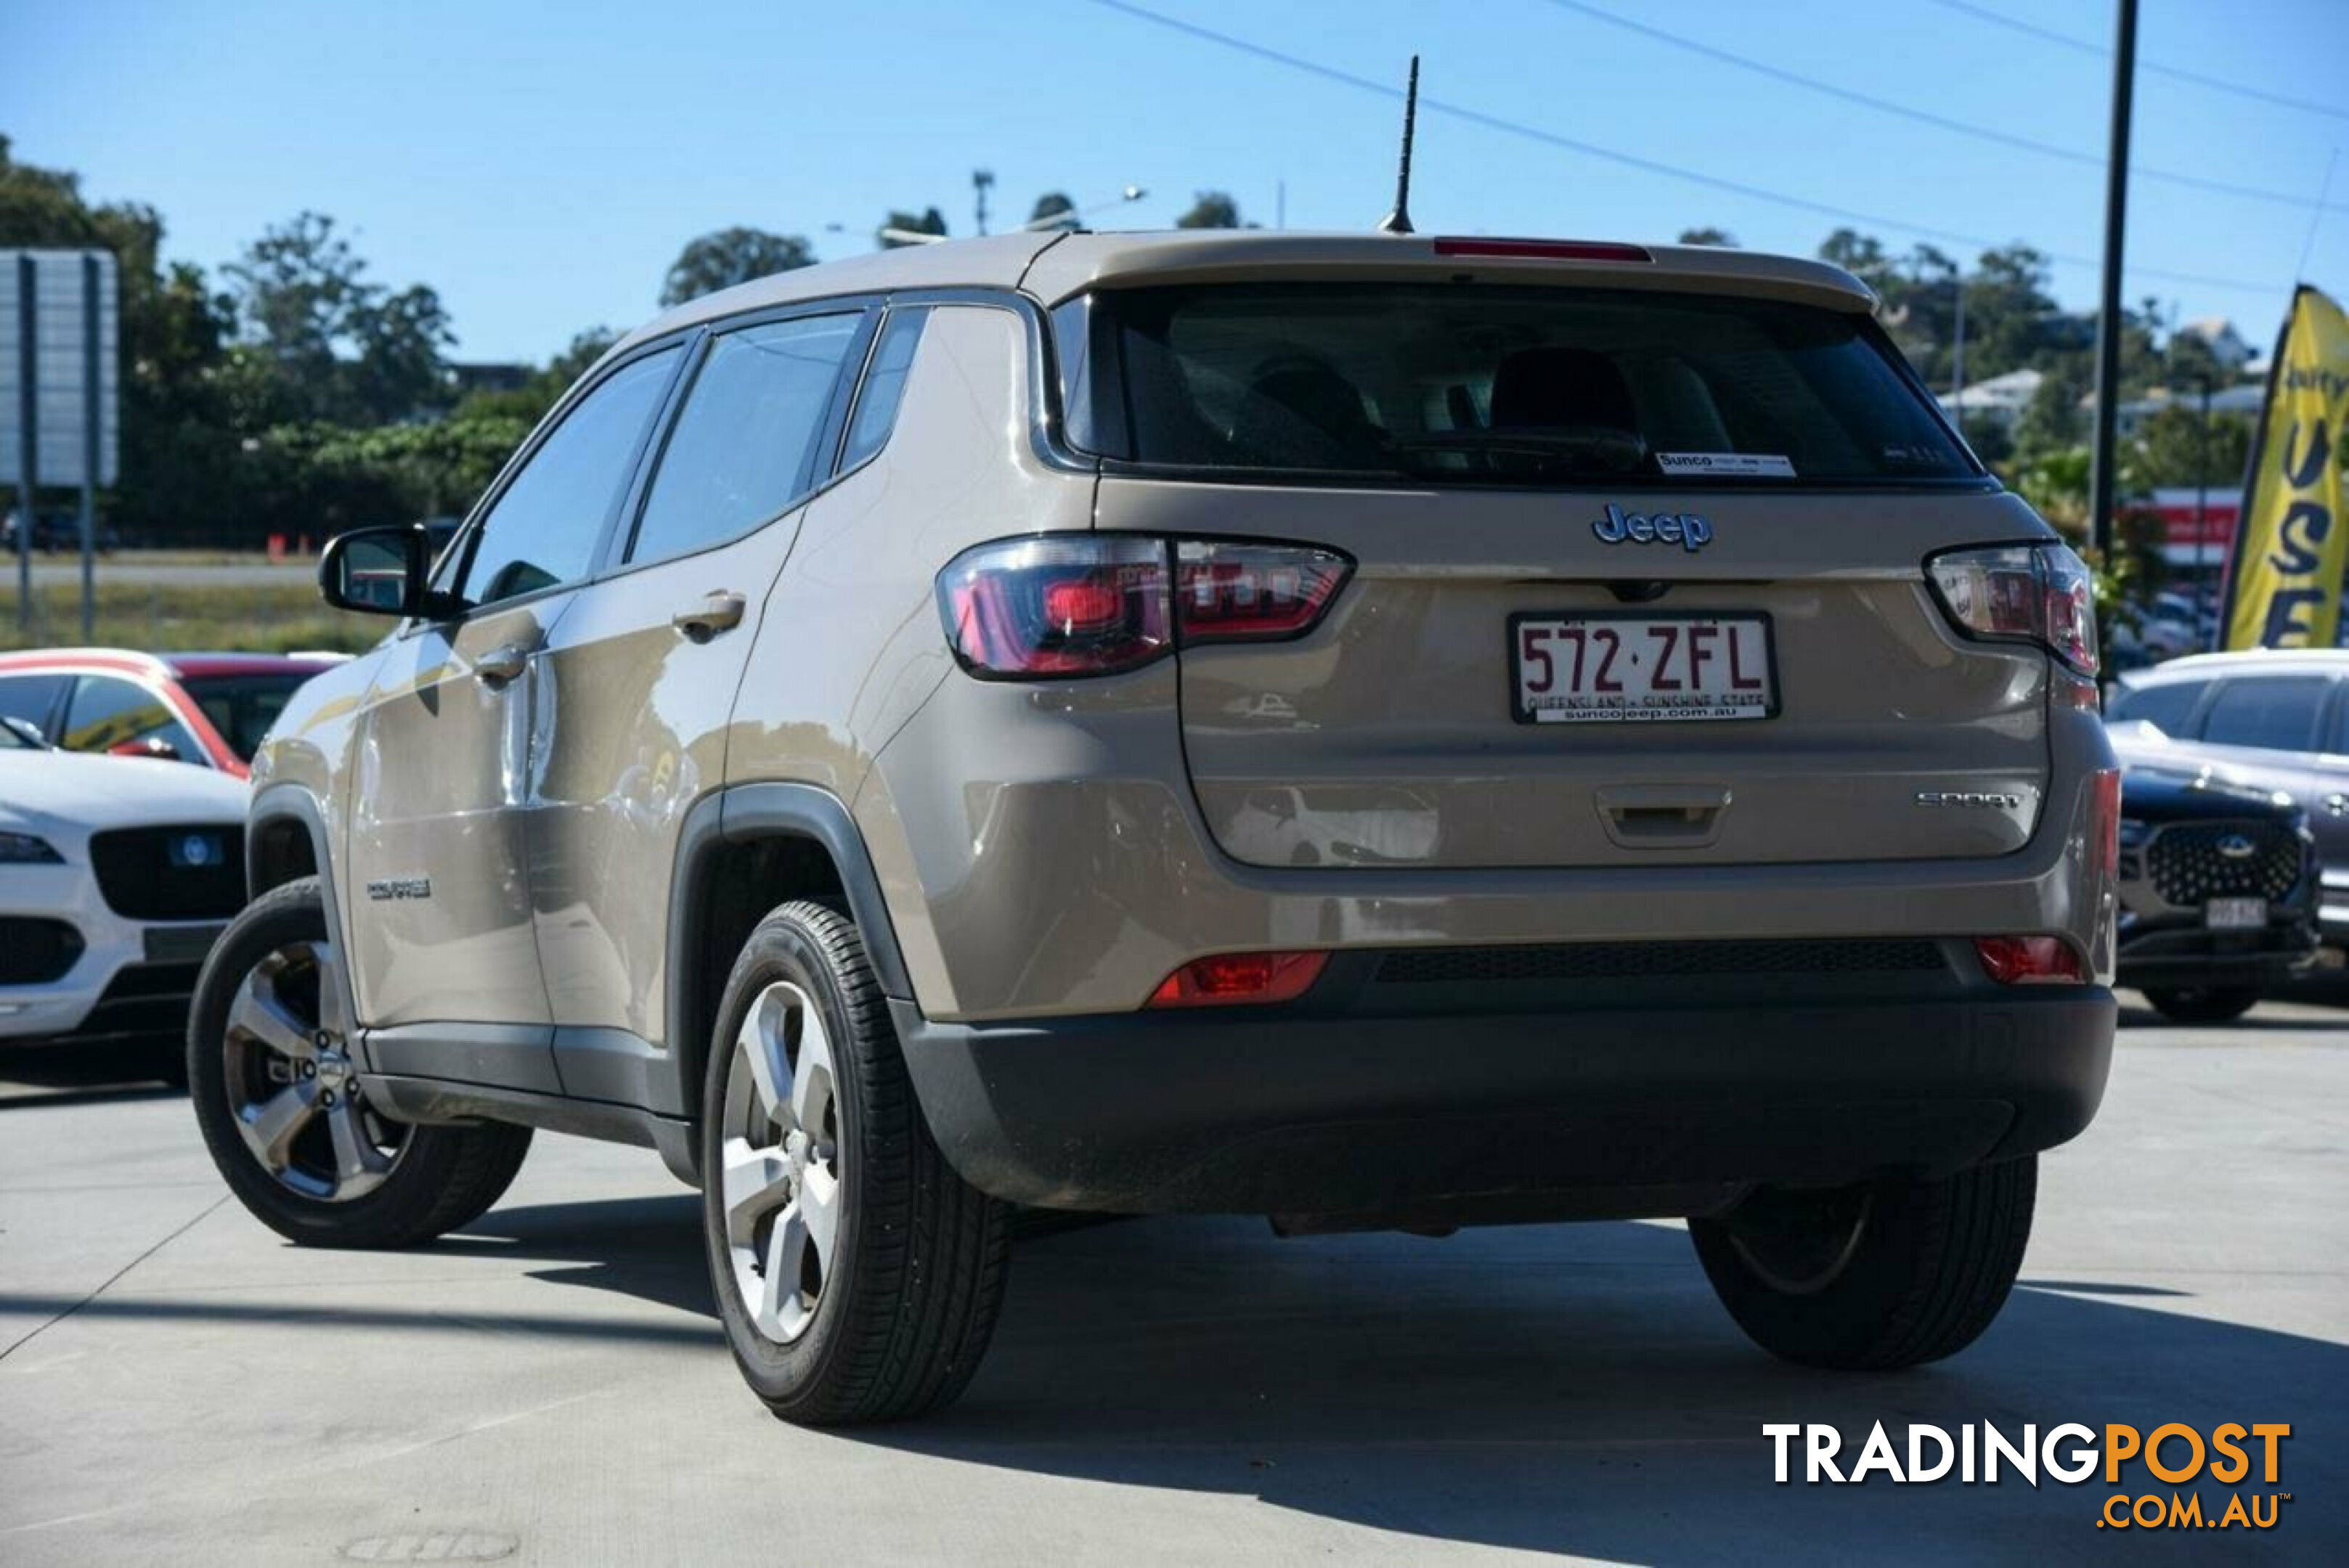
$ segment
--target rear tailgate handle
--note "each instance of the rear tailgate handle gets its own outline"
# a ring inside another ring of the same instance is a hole
[[[1593,799],[1605,831],[1617,846],[1631,849],[1699,848],[1713,843],[1733,798],[1728,787],[1703,785],[1628,785],[1604,787],[1594,791]]]

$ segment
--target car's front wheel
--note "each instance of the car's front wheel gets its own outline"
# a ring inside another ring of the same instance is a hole
[[[778,1417],[809,1425],[835,1425],[908,1417],[951,1402],[972,1377],[989,1340],[1006,1280],[1009,1211],[961,1181],[932,1141],[905,1068],[896,1035],[855,927],[830,908],[793,903],[771,913],[751,933],[728,981],[707,1073],[701,1143],[707,1249],[726,1336],[745,1379]]]
[[[2243,1016],[2261,999],[2257,988],[2238,986],[2198,986],[2169,988],[2149,988],[2144,993],[2148,1002],[2165,1016],[2176,1022],[2191,1025],[2214,1025],[2230,1022]]]
[[[1690,1232],[1703,1269],[1733,1318],[1760,1346],[1789,1361],[1825,1368],[1880,1370],[1909,1367],[1951,1356],[1978,1338],[2002,1308],[2020,1269],[2034,1212],[2036,1156],[2029,1156],[1930,1181],[1891,1176],[1833,1190],[1761,1189],[1721,1217],[1690,1220]]]
[[[343,1012],[339,954],[315,877],[277,887],[248,907],[219,939],[201,975],[191,1011],[186,1057],[188,1086],[201,1130],[217,1168],[244,1206],[272,1229],[301,1244],[382,1249],[413,1244],[462,1226],[486,1212],[509,1187],[529,1149],[531,1130],[515,1125],[420,1126],[392,1120],[369,1100],[359,1081],[351,1027]]]

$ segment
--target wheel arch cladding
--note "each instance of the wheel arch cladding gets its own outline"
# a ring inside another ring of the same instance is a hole
[[[719,1002],[736,957],[758,922],[781,903],[804,899],[833,905],[854,921],[886,996],[902,999],[913,995],[876,877],[860,834],[841,800],[817,787],[785,782],[739,785],[708,795],[691,809],[680,830],[668,916],[669,954],[664,1016],[680,1104],[697,1107]]]

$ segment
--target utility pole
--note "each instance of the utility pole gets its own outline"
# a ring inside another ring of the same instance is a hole
[[[976,233],[983,237],[988,233],[988,191],[995,182],[995,177],[989,170],[981,169],[973,170],[972,181],[976,197]]]
[[[2209,503],[2212,378],[2207,370],[2199,375],[2200,415],[2197,446],[2197,476],[2195,624],[2198,652],[2202,645],[2202,617],[2205,605],[2215,603],[2215,593],[2209,581],[2209,566],[2207,554],[2209,544]]]
[[[1964,385],[1965,305],[1964,284],[1961,265],[1953,261],[1951,265],[1954,301],[1954,314],[1951,376],[1951,405],[1959,435],[1963,440],[1965,433],[1964,407],[1962,395]]]
[[[2108,562],[2113,549],[2116,488],[2116,461],[2122,332],[2121,294],[2137,9],[2137,0],[2117,0],[2116,38],[2106,200],[2106,229],[2099,321],[2095,415],[2093,454],[2091,513],[2095,545]]]

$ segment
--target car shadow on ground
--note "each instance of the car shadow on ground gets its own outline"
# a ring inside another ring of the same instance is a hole
[[[1017,1247],[1006,1310],[987,1362],[957,1407],[917,1423],[843,1432],[841,1439],[953,1461],[1132,1487],[1230,1494],[1312,1514],[1425,1537],[1649,1563],[1781,1557],[1924,1560],[2122,1551],[2121,1535],[2097,1532],[2096,1513],[2113,1488],[2062,1484],[1775,1486],[1764,1422],[1832,1422],[1855,1453],[1873,1424],[1994,1422],[2011,1439],[2059,1424],[2291,1421],[2277,1487],[2295,1494],[2275,1532],[2240,1544],[2296,1556],[2349,1527],[2349,1346],[2197,1317],[2190,1293],[2123,1282],[2029,1275],[1984,1340],[1951,1361],[1902,1374],[1836,1376],[1781,1365],[1749,1346],[1716,1305],[1678,1227],[1605,1223],[1463,1233],[1444,1242],[1386,1234],[1277,1241],[1257,1221],[1174,1217],[1071,1228],[1030,1227]],[[443,1247],[540,1251],[567,1261],[540,1278],[710,1312],[692,1195],[496,1211]],[[2129,1533],[2130,1557],[2185,1555],[2186,1535]],[[2205,1481],[2204,1508],[2216,1520],[2229,1493]]]

